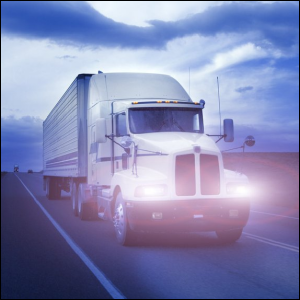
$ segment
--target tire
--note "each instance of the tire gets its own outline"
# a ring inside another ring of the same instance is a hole
[[[73,181],[72,188],[71,198],[72,200],[72,209],[75,216],[78,216],[78,185],[74,182]]]
[[[135,236],[133,231],[130,229],[127,218],[125,203],[123,199],[122,194],[120,191],[117,195],[115,203],[114,213],[113,220],[116,236],[118,243],[124,246],[128,246],[133,244]]]
[[[224,243],[233,243],[237,241],[241,236],[243,229],[244,228],[236,228],[238,229],[234,229],[222,231],[216,231],[216,233],[220,241]]]
[[[48,177],[46,179],[46,196],[49,200],[58,199],[60,195],[59,194],[61,193],[58,193],[58,186],[56,178]]]
[[[46,192],[46,196],[49,200],[49,179],[48,176],[45,180],[45,188]]]
[[[83,184],[79,184],[78,191],[78,216],[79,216],[81,220],[85,220],[89,219],[86,217],[88,217],[86,213],[86,206],[84,201],[85,199],[85,193]]]

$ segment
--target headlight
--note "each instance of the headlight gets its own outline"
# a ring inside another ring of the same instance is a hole
[[[250,190],[248,184],[238,183],[228,183],[226,187],[227,191],[228,194],[232,194],[244,196],[248,196],[250,194]]]
[[[150,197],[165,196],[167,193],[167,186],[165,185],[152,185],[154,186],[148,185],[150,186],[140,186],[136,188],[135,193],[135,197]]]

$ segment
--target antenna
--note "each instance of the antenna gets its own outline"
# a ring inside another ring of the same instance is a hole
[[[221,116],[220,101],[219,87],[219,83],[218,78],[217,76],[217,83],[218,89],[218,93],[219,107],[219,111],[220,125],[220,136],[221,134]]]
[[[189,69],[189,97],[191,97],[190,94],[190,66]]]

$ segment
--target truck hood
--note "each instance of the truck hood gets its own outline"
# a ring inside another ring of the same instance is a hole
[[[133,139],[138,146],[138,149],[143,150],[158,152],[162,152],[164,154],[170,154],[172,153],[188,151],[194,148],[194,146],[200,146],[201,150],[204,150],[212,152],[219,152],[218,148],[213,140],[204,134],[183,132],[157,132],[159,133],[154,133],[136,134],[132,136]]]

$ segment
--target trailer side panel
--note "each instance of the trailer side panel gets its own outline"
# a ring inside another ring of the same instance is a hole
[[[87,121],[86,117],[87,105],[88,84],[91,76],[90,74],[81,74],[76,78],[45,120],[43,126],[43,164],[44,176],[69,177],[85,177],[87,174],[87,138],[86,127]]]

